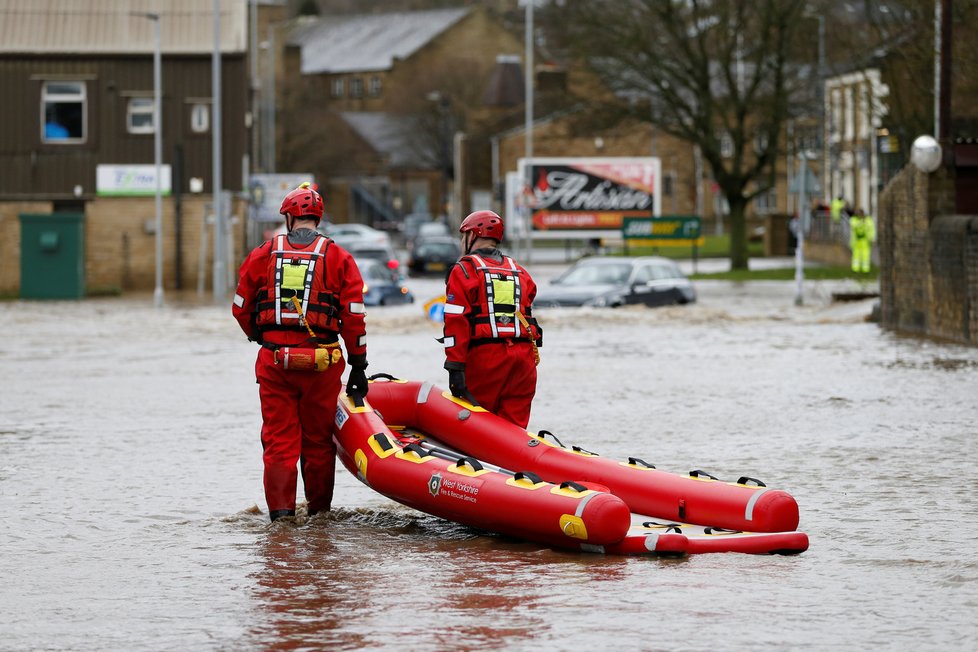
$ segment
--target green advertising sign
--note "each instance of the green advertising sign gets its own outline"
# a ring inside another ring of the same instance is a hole
[[[664,217],[627,217],[623,218],[622,234],[624,240],[699,240],[701,236],[701,218],[697,216],[666,216]]]

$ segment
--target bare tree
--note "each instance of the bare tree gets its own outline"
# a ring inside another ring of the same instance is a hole
[[[816,43],[811,21],[803,19],[805,0],[566,0],[552,4],[541,23],[554,28],[547,40],[594,71],[614,93],[614,102],[582,98],[604,114],[623,116],[626,112],[698,147],[730,209],[732,269],[746,269],[748,264],[745,210],[752,198],[772,187],[775,162],[784,145],[782,134],[787,118],[802,104],[814,115],[813,80],[804,78],[805,68],[798,66],[799,43]]]

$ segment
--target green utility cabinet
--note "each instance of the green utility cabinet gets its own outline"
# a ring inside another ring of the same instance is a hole
[[[84,215],[77,213],[56,213],[52,214],[20,214],[21,232],[21,271],[20,296],[25,299],[82,299],[85,291]]]

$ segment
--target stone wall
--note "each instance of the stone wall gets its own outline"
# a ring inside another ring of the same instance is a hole
[[[953,179],[942,170],[929,176],[908,165],[893,180],[881,195],[878,240],[880,259],[881,323],[885,328],[978,345],[978,217],[949,214],[953,193]]]
[[[99,293],[125,291],[152,291],[155,286],[155,200],[151,197],[132,198],[98,198],[85,203],[84,241],[85,251],[85,282],[87,293]],[[208,292],[212,289],[213,253],[213,227],[203,228],[205,205],[212,199],[208,194],[183,197],[180,224],[180,288],[186,290],[196,290],[201,270],[205,288]],[[50,202],[0,203],[0,294],[18,296],[20,289],[20,213],[49,213],[52,209]],[[163,284],[166,291],[177,289],[177,224],[174,199],[166,196],[163,200]],[[229,266],[235,274],[244,254],[244,208],[239,200],[232,204],[233,251],[229,255]]]

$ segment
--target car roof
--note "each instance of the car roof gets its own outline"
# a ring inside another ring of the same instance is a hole
[[[674,260],[660,256],[593,256],[578,260],[575,264],[590,264],[597,265],[621,263],[633,264],[642,263],[662,263],[675,264]]]

